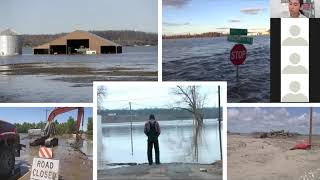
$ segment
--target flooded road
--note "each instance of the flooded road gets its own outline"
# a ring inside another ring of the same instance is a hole
[[[59,145],[52,149],[53,153],[53,159],[59,160],[59,175],[61,179],[70,180],[77,179],[81,179],[85,180],[92,179],[92,173],[93,165],[92,167],[93,145],[92,140],[84,140],[82,146],[78,149],[73,148],[70,143],[74,141],[73,140],[72,135],[64,135],[59,137]],[[20,168],[23,178],[28,179],[31,174],[27,172],[31,169],[32,162],[34,157],[38,157],[39,150],[40,146],[34,147],[29,147],[29,139],[27,134],[20,134],[21,144],[26,144],[24,145],[28,146],[21,151],[21,157],[16,158],[16,167]]]
[[[12,56],[0,57],[0,102],[57,102],[72,103],[87,102],[92,102],[92,81],[157,81],[157,47],[124,47],[122,54],[84,55],[32,55],[32,49],[25,48],[22,55]]]
[[[236,67],[230,61],[230,51],[235,44],[235,43],[228,42],[226,37],[208,38],[184,39],[167,39],[163,40],[163,80],[168,81],[227,81],[228,91],[228,102],[232,103],[243,102],[270,102],[270,36],[258,36],[253,38],[253,45],[245,45],[247,52],[247,57],[245,63],[239,66],[239,81],[236,77]]]
[[[133,155],[131,149],[130,122],[127,123],[118,123],[102,124],[102,137],[98,138],[98,142],[102,143],[102,145],[98,145],[98,161],[100,162],[97,169],[104,169],[108,168],[105,164],[116,163],[147,163],[147,138],[144,133],[144,122],[133,122]],[[171,121],[159,121],[161,128],[161,135],[159,136],[160,158],[161,163],[168,163],[177,162],[190,163],[197,162],[194,156],[193,151],[195,147],[192,144],[193,135],[192,120],[173,120]],[[204,121],[204,126],[201,137],[198,144],[198,163],[212,163],[219,159],[220,159],[219,142],[218,125],[216,119],[208,119]]]

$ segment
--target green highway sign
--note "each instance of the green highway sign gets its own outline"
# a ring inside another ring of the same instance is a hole
[[[253,42],[253,38],[251,37],[245,36],[229,35],[227,39],[228,41],[233,42],[239,43],[242,44],[252,44]]]
[[[247,35],[248,30],[246,29],[236,29],[230,28],[230,35]]]

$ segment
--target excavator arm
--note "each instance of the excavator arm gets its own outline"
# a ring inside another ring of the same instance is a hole
[[[78,135],[81,123],[81,121],[83,126],[84,110],[84,108],[82,107],[57,107],[49,114],[48,119],[48,121],[45,128],[44,129],[44,136],[41,137],[31,142],[30,143],[31,146],[45,145],[48,146],[54,146],[58,145],[58,139],[50,136],[52,136],[55,134],[55,130],[53,121],[55,118],[57,116],[63,113],[68,112],[73,110],[78,109],[77,120],[77,128],[76,135],[77,141],[79,140],[79,136]]]
[[[58,116],[60,114],[71,111],[77,109],[78,109],[77,122],[77,133],[79,132],[81,121],[83,124],[84,112],[84,108],[82,107],[57,107],[49,114],[48,118],[48,122],[52,122],[56,116]]]

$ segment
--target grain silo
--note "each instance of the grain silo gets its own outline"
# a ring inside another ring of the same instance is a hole
[[[0,56],[17,55],[22,53],[22,45],[20,40],[18,34],[13,31],[9,29],[0,32]]]

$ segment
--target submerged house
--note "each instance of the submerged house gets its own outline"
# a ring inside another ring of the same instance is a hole
[[[62,37],[56,39],[50,42],[37,46],[33,48],[33,54],[77,54],[79,51],[86,50],[92,53],[89,54],[113,54],[122,53],[122,46],[111,41],[86,31],[77,30]]]

